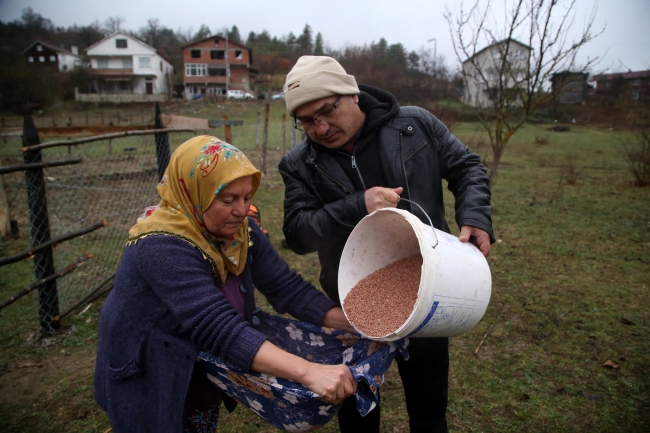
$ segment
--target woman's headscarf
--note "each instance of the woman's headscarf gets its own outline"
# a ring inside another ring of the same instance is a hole
[[[245,267],[249,242],[248,218],[244,218],[237,232],[232,236],[225,238],[216,237],[207,231],[203,218],[203,213],[210,205],[215,196],[227,185],[234,180],[246,176],[252,176],[253,195],[259,187],[261,174],[239,149],[212,136],[197,136],[180,145],[172,155],[168,166],[157,188],[161,200],[158,206],[147,208],[129,232],[128,244],[150,235],[170,235],[186,240],[201,251],[204,257],[212,263],[214,273],[224,282],[228,273],[241,274]]]

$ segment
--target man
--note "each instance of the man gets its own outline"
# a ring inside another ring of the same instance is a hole
[[[408,210],[427,223],[427,219],[420,209],[399,197],[414,201],[424,208],[436,228],[449,232],[443,204],[442,179],[446,179],[455,198],[456,222],[461,229],[459,240],[475,244],[487,256],[494,241],[491,224],[490,192],[485,168],[478,157],[449,132],[441,122],[426,110],[416,107],[400,107],[392,94],[373,87],[361,85],[333,58],[322,56],[302,56],[288,75],[284,87],[286,105],[296,128],[306,133],[305,139],[282,158],[279,169],[285,183],[284,222],[283,230],[288,246],[300,255],[317,251],[322,269],[320,279],[321,286],[330,297],[340,303],[337,286],[339,262],[346,240],[357,223],[365,216],[380,208],[395,207]],[[446,416],[449,360],[447,338],[410,339],[409,361],[397,360],[404,388],[411,432],[447,432]],[[348,398],[339,412],[339,424],[342,432],[379,432],[380,411],[379,406],[364,419],[357,412],[352,398]]]

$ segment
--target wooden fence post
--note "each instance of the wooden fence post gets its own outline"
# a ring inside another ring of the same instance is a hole
[[[281,127],[281,155],[283,156],[285,153],[285,142],[286,122],[286,114],[282,114]]]
[[[51,239],[45,188],[43,168],[25,170],[25,176],[28,198],[32,239],[32,246],[37,246]],[[39,288],[39,320],[41,329],[44,333],[53,334],[60,326],[58,297],[56,280],[52,280]],[[34,266],[36,279],[39,280],[47,277],[55,272],[52,246],[34,253]],[[25,116],[24,121],[22,142],[24,146],[40,144],[38,132],[31,116]],[[26,164],[42,162],[41,150],[26,150],[24,154],[24,163]]]
[[[269,112],[270,108],[270,104],[265,104],[264,121],[263,138],[262,145],[261,168],[263,175],[266,175],[266,163],[268,134]]]
[[[159,181],[163,176],[165,171],[170,160],[171,154],[169,140],[169,134],[165,132],[166,133],[155,134],[156,151],[158,167],[158,175]],[[155,103],[155,129],[163,129],[160,106],[158,102]]]
[[[257,113],[256,132],[256,137],[255,148],[258,149],[259,149],[260,141],[259,143],[260,135],[260,119],[261,113],[259,112]]]
[[[224,124],[224,141],[230,144],[233,144],[232,139],[231,131],[231,127],[229,123],[228,124],[229,117],[226,115],[224,115],[223,118],[226,122]]]
[[[5,180],[4,175],[0,175],[0,241],[5,241],[9,236],[11,232],[11,227],[9,211],[8,199],[5,186]],[[0,166],[2,166],[2,162],[0,159]]]

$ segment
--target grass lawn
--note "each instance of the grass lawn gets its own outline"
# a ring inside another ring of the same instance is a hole
[[[492,190],[494,227],[497,239],[489,259],[493,281],[491,302],[483,319],[470,333],[450,340],[451,365],[448,419],[451,432],[650,432],[650,311],[647,300],[650,284],[650,188],[635,187],[622,155],[620,141],[632,138],[628,133],[572,125],[571,132],[549,132],[544,125],[528,125],[514,136],[504,156]],[[92,399],[92,378],[100,301],[96,301],[83,315],[78,311],[65,319],[62,333],[50,339],[32,341],[37,322],[34,296],[29,295],[0,312],[0,429],[5,432],[104,432],[110,427],[106,417]],[[263,225],[269,230],[273,244],[294,269],[316,285],[319,271],[316,255],[298,256],[281,246],[283,184],[276,171],[269,170],[254,201],[261,208]],[[244,119],[247,127],[233,127],[233,142],[245,151],[254,149],[256,116],[263,106],[255,102],[205,106],[178,114],[219,119],[225,114],[232,119]],[[399,376],[393,365],[382,389],[382,432],[407,432],[408,422]],[[251,412],[240,407],[232,415],[223,410],[220,432],[276,432]],[[11,283],[22,280],[27,287],[33,277],[30,261],[0,268],[0,301],[13,294]],[[476,124],[453,124],[453,132],[466,142],[480,142]],[[11,255],[26,248],[24,239],[3,246],[1,255]],[[283,104],[271,104],[271,128],[277,132]],[[453,228],[453,196],[446,197],[447,218]],[[319,431],[338,432],[336,420]],[[491,330],[477,354],[475,350],[488,331]],[[546,144],[535,144],[536,137],[546,137]],[[603,366],[610,360],[617,368]]]

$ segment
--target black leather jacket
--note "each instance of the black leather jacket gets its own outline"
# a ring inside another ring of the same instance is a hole
[[[487,231],[494,242],[491,220],[490,194],[485,167],[481,164],[479,156],[473,153],[462,143],[431,113],[419,107],[401,107],[397,115],[378,127],[376,149],[380,154],[384,176],[390,188],[404,187],[403,197],[414,201],[424,208],[436,228],[449,232],[445,216],[442,179],[447,179],[449,190],[455,195],[455,219],[459,227],[466,225],[477,227]],[[347,238],[357,223],[368,214],[365,204],[364,191],[355,191],[354,184],[336,160],[318,144],[307,138],[284,156],[278,166],[285,184],[284,217],[283,230],[288,246],[299,255],[317,251],[321,267],[320,284],[329,297],[340,303],[338,295],[338,271],[340,258]],[[428,225],[428,220],[418,207],[402,200],[398,207],[412,212]],[[362,90],[372,88],[361,86]]]

